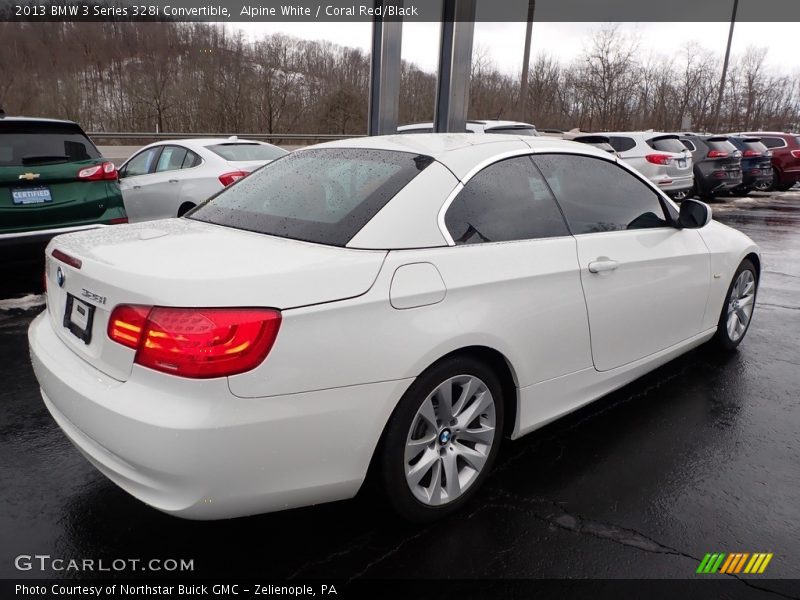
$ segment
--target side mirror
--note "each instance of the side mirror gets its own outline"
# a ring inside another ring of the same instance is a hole
[[[681,203],[678,224],[681,228],[693,229],[705,227],[712,219],[712,210],[707,204],[693,199],[686,199]]]

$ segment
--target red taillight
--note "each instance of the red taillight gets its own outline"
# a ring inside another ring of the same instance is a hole
[[[742,157],[757,157],[761,156],[761,153],[757,152],[758,151],[751,150],[747,149],[749,150],[744,150],[742,154]]]
[[[103,162],[103,163],[84,168],[78,171],[77,175],[77,179],[84,181],[117,180],[118,178],[118,173],[113,162]]]
[[[138,349],[150,309],[150,307],[130,305],[122,305],[116,307],[113,311],[109,319],[107,331],[109,338],[116,342],[133,349]]]
[[[122,305],[115,308],[109,320],[108,335],[112,340],[136,350],[135,362],[148,368],[189,378],[208,378],[228,376],[253,369],[264,360],[274,344],[281,322],[281,313],[273,309],[243,308],[181,308]]]
[[[795,158],[800,158],[800,150],[792,150],[791,153],[791,155]]]
[[[113,225],[118,224],[127,224],[129,221],[128,217],[117,217],[119,218],[114,218],[109,221],[109,224]]]
[[[661,165],[667,165],[672,159],[671,155],[663,154],[650,154],[645,156],[646,160],[651,163]]]
[[[728,152],[716,150],[710,150],[707,155],[708,158],[726,158],[729,156]]]
[[[247,176],[250,173],[243,171],[233,171],[220,175],[218,179],[219,179],[223,186],[227,186]]]
[[[51,254],[53,258],[54,258],[76,269],[81,269],[82,265],[82,261],[81,260],[68,255],[62,251],[58,249],[54,249]]]

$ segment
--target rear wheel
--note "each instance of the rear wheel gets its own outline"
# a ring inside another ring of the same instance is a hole
[[[772,183],[768,180],[757,180],[753,185],[753,190],[760,192],[764,192],[769,191],[772,187]]]
[[[490,471],[500,445],[503,429],[503,404],[502,389],[496,374],[480,361],[465,356],[447,359],[435,365],[419,376],[402,398],[390,421],[382,444],[381,465],[384,488],[391,504],[406,519],[421,522],[430,521],[450,514],[457,510],[474,495]]]
[[[772,189],[779,191],[786,191],[792,187],[796,183],[793,181],[787,183],[781,181],[779,172],[777,169],[773,169],[773,174]]]
[[[182,204],[179,209],[177,215],[177,217],[181,217],[185,214],[190,210],[196,206],[195,204],[190,202],[185,202],[187,203]]]
[[[716,339],[724,349],[732,350],[738,346],[744,338],[751,322],[756,298],[757,286],[757,273],[754,265],[749,259],[745,259],[740,265],[735,274],[729,287],[725,302],[723,306],[718,324]]]

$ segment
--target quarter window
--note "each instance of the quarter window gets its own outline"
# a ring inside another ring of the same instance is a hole
[[[769,148],[779,148],[787,146],[786,142],[782,138],[770,137],[762,137],[761,140],[763,144]]]
[[[189,150],[187,150],[186,156],[183,161],[182,166],[183,169],[190,168],[197,166],[201,163],[200,157],[195,153]]]
[[[581,234],[669,226],[657,193],[626,170],[611,162],[590,157],[566,155],[536,155],[533,160],[540,168],[563,210],[573,234]]]
[[[457,245],[566,236],[569,232],[552,194],[543,178],[527,155],[501,161],[488,166],[468,181],[464,188],[455,199],[445,215],[445,225]]]
[[[609,142],[614,149],[618,152],[624,152],[632,149],[636,146],[636,142],[633,138],[622,136],[609,136]]]

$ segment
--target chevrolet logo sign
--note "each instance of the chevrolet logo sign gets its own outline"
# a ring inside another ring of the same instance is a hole
[[[32,181],[38,179],[41,175],[37,173],[25,173],[20,175],[19,175],[18,179],[23,180]]]

